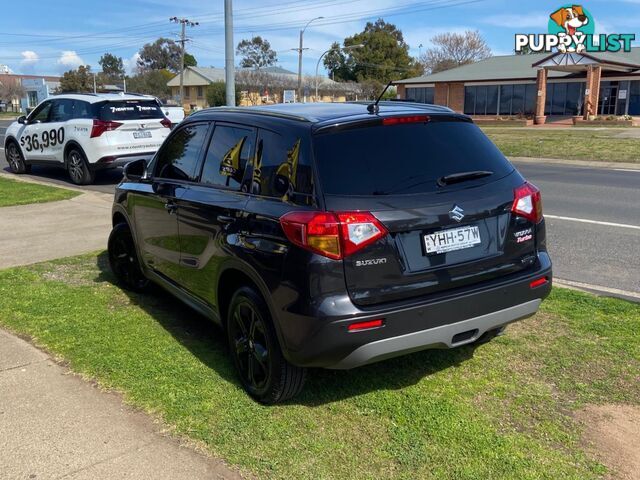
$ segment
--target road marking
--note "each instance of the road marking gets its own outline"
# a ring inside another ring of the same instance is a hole
[[[570,217],[560,216],[545,214],[544,216],[545,218],[562,220],[584,223],[615,227],[632,229],[636,230],[640,230],[640,226],[610,222],[599,221],[593,220]]]
[[[628,172],[640,173],[640,170],[632,169],[628,169],[616,168],[615,171]]]
[[[613,288],[590,284],[586,283],[560,279],[554,278],[553,281],[557,286],[591,290],[604,293],[632,298],[640,300],[640,293]]]

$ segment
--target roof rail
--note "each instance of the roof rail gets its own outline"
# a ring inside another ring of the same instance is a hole
[[[222,106],[220,107],[213,107],[200,110],[190,115],[192,116],[201,114],[205,112],[215,112],[244,113],[275,117],[305,122],[310,122],[313,120],[304,116],[270,110],[252,107],[232,107]]]
[[[60,92],[52,95],[52,96],[67,95],[81,95],[94,96],[98,96],[98,94],[89,92]]]

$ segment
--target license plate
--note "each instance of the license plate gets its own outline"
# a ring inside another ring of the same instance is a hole
[[[479,228],[475,226],[462,227],[444,230],[425,235],[424,238],[426,254],[439,254],[463,249],[470,248],[481,243]]]
[[[136,139],[146,138],[150,138],[152,137],[152,133],[150,131],[146,130],[142,131],[137,131],[133,132],[133,137]]]

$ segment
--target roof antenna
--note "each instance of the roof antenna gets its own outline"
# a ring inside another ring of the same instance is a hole
[[[367,105],[367,109],[370,114],[377,114],[379,111],[379,105],[378,105],[383,96],[390,86],[392,85],[393,81],[389,81],[389,83],[388,83],[374,103]]]

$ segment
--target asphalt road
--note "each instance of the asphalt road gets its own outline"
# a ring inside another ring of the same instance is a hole
[[[547,223],[549,249],[553,260],[555,277],[568,283],[623,296],[629,291],[640,298],[640,170],[627,171],[544,164],[521,163],[516,165],[525,176],[542,190],[544,210]],[[121,178],[121,170],[102,172],[98,174],[95,185],[84,187],[88,189],[111,193]],[[33,167],[32,177],[41,179],[45,178],[54,183],[68,185],[67,173],[58,169],[46,167]],[[4,144],[4,132],[9,122],[0,121],[0,145]],[[0,151],[0,169],[8,170],[2,149]]]

